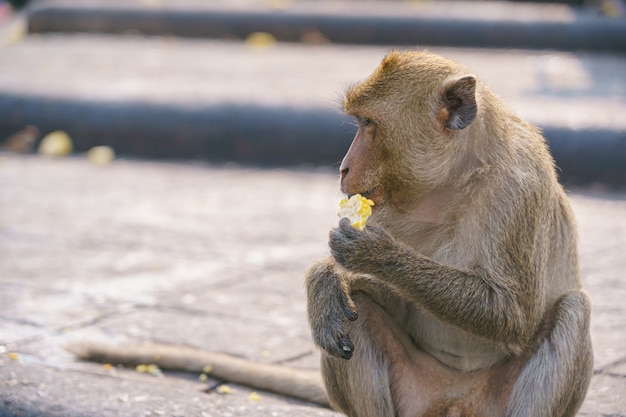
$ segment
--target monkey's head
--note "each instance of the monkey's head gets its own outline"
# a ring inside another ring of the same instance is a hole
[[[459,175],[459,170],[468,169],[472,162],[471,126],[477,117],[478,109],[476,91],[476,78],[460,65],[442,57],[425,52],[412,51],[402,52],[393,51],[389,53],[370,77],[348,89],[344,103],[346,113],[355,116],[358,123],[358,131],[340,167],[342,192],[350,195],[359,193],[373,200],[379,206],[389,199],[413,197],[445,185]]]

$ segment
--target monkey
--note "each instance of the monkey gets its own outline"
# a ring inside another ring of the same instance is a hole
[[[518,117],[466,67],[429,51],[390,51],[370,76],[346,89],[343,111],[357,120],[357,132],[339,168],[340,190],[347,195],[361,194],[374,202],[373,213],[363,231],[353,228],[345,218],[329,234],[329,255],[315,262],[306,272],[307,312],[313,341],[321,350],[321,373],[252,363],[239,358],[182,347],[157,345],[115,346],[90,343],[76,344],[69,349],[82,358],[115,363],[156,363],[164,367],[198,372],[207,364],[213,365],[216,377],[323,404],[351,417],[574,416],[586,394],[592,373],[593,355],[589,330],[591,303],[582,286],[578,262],[576,225],[564,190],[558,180],[555,164],[540,130]]]
[[[322,374],[331,405],[350,417],[467,416],[574,416],[584,398],[592,375],[593,355],[589,331],[590,301],[582,287],[578,263],[576,225],[563,188],[558,181],[554,161],[540,131],[514,114],[464,66],[426,51],[391,51],[369,78],[347,89],[343,110],[357,119],[357,133],[340,166],[340,190],[347,195],[361,194],[374,202],[373,213],[363,231],[354,228],[343,218],[329,236],[330,256],[313,264],[306,277],[308,315],[314,341],[322,350]]]

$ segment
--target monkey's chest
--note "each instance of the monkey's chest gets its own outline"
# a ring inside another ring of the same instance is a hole
[[[420,310],[413,310],[408,315],[407,331],[415,344],[424,351],[450,367],[466,372],[487,368],[505,358],[505,353],[495,344],[473,335],[447,323],[427,315]]]

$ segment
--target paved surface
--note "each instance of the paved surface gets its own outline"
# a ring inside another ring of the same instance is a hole
[[[87,337],[110,341],[149,340],[184,344],[231,353],[259,361],[317,368],[317,357],[306,325],[303,272],[312,261],[326,252],[327,230],[336,223],[335,210],[338,199],[335,173],[325,170],[258,170],[200,164],[159,163],[118,160],[106,167],[93,166],[80,156],[58,159],[0,154],[0,377],[0,416],[332,416],[331,411],[261,392],[261,401],[250,400],[250,389],[234,385],[227,396],[211,390],[218,382],[171,374],[158,378],[123,369],[106,370],[102,365],[77,362],[61,348],[65,342]],[[593,299],[592,334],[596,354],[595,375],[580,416],[626,416],[626,305],[626,281],[622,278],[626,265],[626,193],[609,194],[586,189],[569,194],[580,226],[581,263],[585,284]],[[10,360],[8,352],[18,352],[19,360]]]

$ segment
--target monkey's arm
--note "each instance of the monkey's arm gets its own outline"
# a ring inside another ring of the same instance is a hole
[[[335,261],[331,258],[326,258],[318,261],[308,269],[305,280],[307,292],[307,309],[309,322],[312,330],[312,335],[315,343],[321,348],[334,356],[350,360],[354,347],[347,334],[344,325],[347,320],[357,320],[357,314],[354,304],[351,299],[348,278],[345,271],[340,271]]]
[[[469,270],[456,269],[436,262],[394,239],[379,227],[369,226],[363,231],[356,230],[346,221],[342,219],[338,228],[331,231],[329,244],[334,259],[351,272],[369,274],[393,287],[403,297],[420,305],[441,319],[475,334],[504,344],[513,352],[518,353],[527,346],[539,320],[536,304],[539,297],[536,279],[532,274],[529,260],[523,253],[507,254],[493,254],[494,268],[488,273],[479,269]]]

